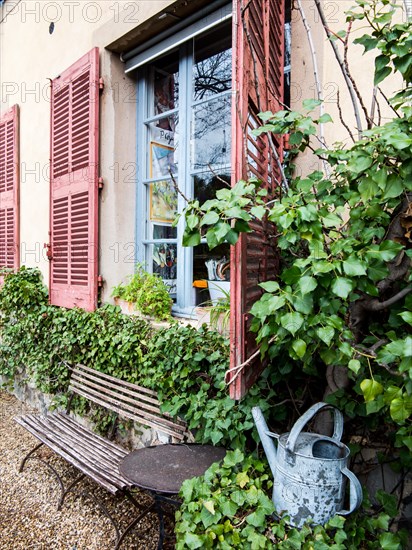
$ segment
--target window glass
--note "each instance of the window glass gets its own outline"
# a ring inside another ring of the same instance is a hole
[[[227,95],[201,104],[194,108],[194,114],[192,144],[193,169],[198,170],[204,170],[210,167],[226,165],[230,164],[231,149],[230,145],[231,135],[231,96]]]
[[[158,115],[177,108],[179,104],[179,93],[178,52],[173,52],[155,62],[151,67],[151,77],[153,89],[153,93],[149,101],[151,106],[150,110],[152,115]]]
[[[204,100],[218,93],[231,90],[232,84],[232,63],[231,34],[230,29],[224,29],[220,28],[206,34],[199,38],[195,39],[194,48],[193,87],[193,97],[195,101]]]

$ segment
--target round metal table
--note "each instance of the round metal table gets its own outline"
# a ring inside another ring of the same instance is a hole
[[[159,520],[159,536],[158,549],[163,548],[164,530],[164,523],[162,502],[177,506],[181,503],[172,499],[166,495],[176,495],[179,491],[183,482],[187,479],[203,475],[208,468],[215,462],[219,462],[225,457],[226,449],[209,445],[191,444],[165,444],[156,446],[146,447],[133,451],[122,460],[119,466],[120,473],[136,487],[149,491],[154,499],[152,504],[145,509],[142,513],[129,524],[115,547],[118,548],[126,534],[147,514],[153,510],[157,512]]]

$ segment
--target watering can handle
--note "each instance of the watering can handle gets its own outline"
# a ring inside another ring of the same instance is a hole
[[[357,509],[361,504],[363,499],[363,495],[362,488],[359,481],[355,475],[349,469],[345,467],[341,471],[343,475],[347,476],[350,482],[350,486],[349,497],[350,501],[349,506],[349,510],[344,510],[335,512],[340,515],[348,515]]]
[[[310,407],[297,421],[289,434],[286,444],[286,450],[290,452],[294,452],[295,443],[304,426],[323,408],[327,407],[333,409],[334,417],[334,430],[332,438],[340,442],[343,432],[343,415],[339,410],[324,402],[320,402]]]

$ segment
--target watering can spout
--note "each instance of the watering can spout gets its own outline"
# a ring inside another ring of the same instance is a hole
[[[274,437],[278,437],[277,435],[270,432],[267,425],[262,413],[260,407],[252,407],[252,413],[256,427],[258,431],[263,447],[273,475],[275,475],[277,454],[275,445],[272,438]]]

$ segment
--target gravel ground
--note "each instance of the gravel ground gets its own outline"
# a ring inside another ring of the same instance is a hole
[[[30,410],[15,398],[0,390],[0,550],[7,550],[108,550],[114,548],[115,532],[111,524],[90,497],[69,493],[61,512],[56,510],[60,490],[58,482],[50,470],[37,460],[29,460],[22,473],[17,472],[20,462],[38,440],[12,420],[14,416],[26,413]],[[156,515],[150,514],[141,521],[133,532],[129,534],[122,545],[121,550],[157,549],[158,524]],[[91,491],[104,502],[110,512],[124,526],[137,514],[134,508],[125,498],[117,498],[86,480],[78,484],[79,491]],[[57,456],[46,447],[42,447],[42,455],[62,476],[65,482],[76,478],[76,469]],[[140,493],[136,496],[139,502],[149,502],[147,494]],[[173,548],[173,544],[169,542],[164,548]],[[168,532],[173,527],[168,525]]]

